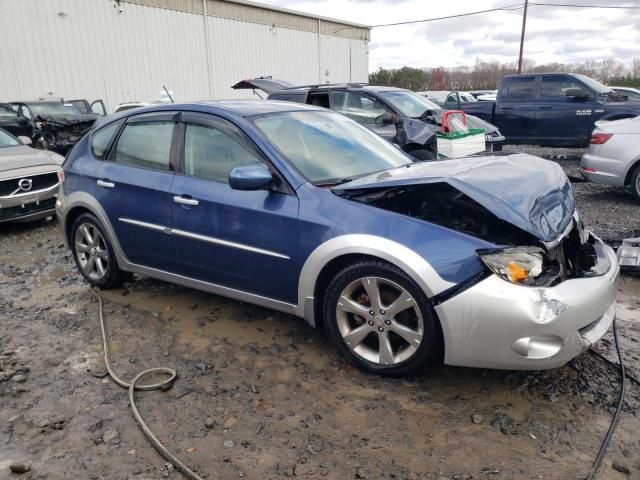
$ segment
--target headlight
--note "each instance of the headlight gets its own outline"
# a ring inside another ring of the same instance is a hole
[[[544,262],[544,252],[541,248],[535,247],[514,247],[501,250],[479,250],[477,253],[484,264],[493,272],[504,279],[516,284],[530,285],[535,284],[535,279],[542,274]]]

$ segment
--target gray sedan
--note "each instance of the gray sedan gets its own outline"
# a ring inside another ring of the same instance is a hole
[[[581,161],[581,174],[593,182],[623,187],[630,187],[636,199],[640,202],[640,117],[611,121],[601,121],[597,122],[588,148]]]
[[[54,214],[58,188],[62,172],[61,165],[65,158],[53,152],[33,149],[29,145],[32,141],[27,137],[21,137],[17,138],[0,128],[0,223],[12,221],[28,221],[41,219]]]

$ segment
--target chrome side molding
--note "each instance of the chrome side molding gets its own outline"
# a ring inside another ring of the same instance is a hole
[[[229,241],[213,237],[173,228],[132,219],[120,217],[119,221],[140,227],[162,232],[168,234],[201,241],[214,244],[251,252],[268,256],[289,260],[289,256],[276,252],[244,244]]]

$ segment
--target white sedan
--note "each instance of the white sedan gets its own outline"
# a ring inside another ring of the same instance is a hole
[[[599,121],[595,123],[596,127],[593,131],[589,146],[581,161],[581,172],[588,180],[598,183],[630,188],[636,199],[640,202],[640,116],[636,117],[611,121]]]

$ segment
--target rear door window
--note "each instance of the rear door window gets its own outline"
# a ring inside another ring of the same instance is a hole
[[[126,125],[118,140],[113,158],[115,162],[138,167],[156,170],[165,171],[170,169],[171,146],[173,133],[175,126],[175,121],[149,121],[130,123]]]
[[[511,82],[508,86],[506,94],[506,100],[515,100],[519,101],[526,100],[533,100],[535,91],[535,77],[521,77],[511,79]]]

